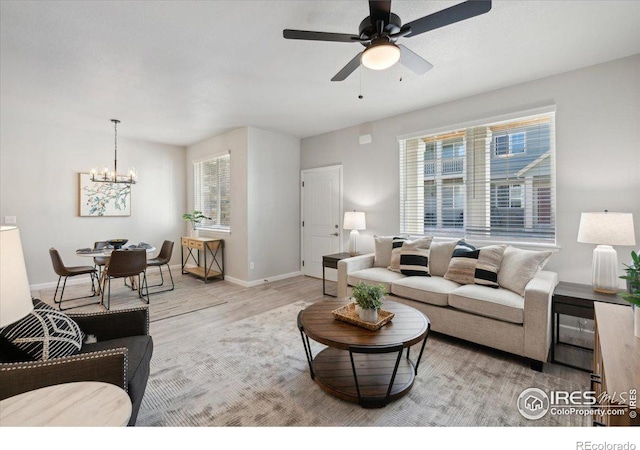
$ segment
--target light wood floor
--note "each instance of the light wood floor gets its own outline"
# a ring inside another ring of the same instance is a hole
[[[191,332],[204,324],[214,324],[221,327],[261,313],[303,300],[310,302],[320,301],[328,297],[322,296],[322,280],[303,276],[296,277],[250,288],[244,288],[226,281],[214,281],[206,284],[188,275],[182,275],[193,279],[193,282],[189,281],[187,291],[193,289],[215,289],[217,297],[223,297],[228,303],[207,309],[151,323],[150,330],[156,345],[174,341],[187,339]],[[585,389],[589,389],[589,373],[557,364],[545,363],[543,371],[583,385]],[[445,339],[462,346],[471,346],[477,351],[489,353],[498,351],[442,335],[433,334],[440,339]],[[172,293],[177,301],[181,301],[181,289],[177,287]],[[510,356],[518,363],[524,363],[518,356]],[[328,285],[327,290],[333,288]]]

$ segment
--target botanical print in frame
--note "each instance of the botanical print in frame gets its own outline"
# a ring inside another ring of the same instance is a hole
[[[85,217],[127,216],[131,216],[131,185],[123,183],[111,183],[95,182],[91,181],[90,174],[86,173],[79,173],[79,215]]]

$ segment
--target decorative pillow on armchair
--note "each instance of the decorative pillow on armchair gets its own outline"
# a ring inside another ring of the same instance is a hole
[[[493,245],[480,248],[477,248],[463,241],[459,241],[454,251],[447,271],[443,278],[462,284],[475,284],[495,288],[499,288],[498,279],[498,275],[506,245]]]
[[[0,336],[35,360],[45,360],[72,355],[78,352],[82,345],[85,335],[80,329],[77,323],[64,313],[37,299],[34,299],[34,310],[23,318],[16,322],[0,329]]]

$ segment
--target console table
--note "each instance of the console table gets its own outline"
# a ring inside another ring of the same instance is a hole
[[[595,392],[599,403],[593,408],[610,409],[622,409],[624,414],[618,415],[612,415],[594,416],[593,425],[618,426],[640,426],[640,420],[638,413],[638,389],[640,389],[640,338],[635,337],[634,332],[633,313],[631,308],[619,305],[603,303],[595,303],[595,336],[594,369],[591,379],[591,390]]]
[[[215,238],[189,237],[181,237],[181,250],[182,274],[192,274],[204,279],[205,284],[210,278],[219,278],[224,280],[224,240]],[[196,264],[194,266],[187,266],[190,261]],[[203,263],[201,266],[201,257]]]

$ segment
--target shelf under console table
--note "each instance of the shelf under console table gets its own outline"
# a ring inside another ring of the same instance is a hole
[[[199,277],[203,279],[205,283],[211,278],[219,278],[224,280],[224,240],[216,238],[188,237],[181,237],[181,252],[182,274],[191,274]],[[191,262],[196,265],[187,265]]]

